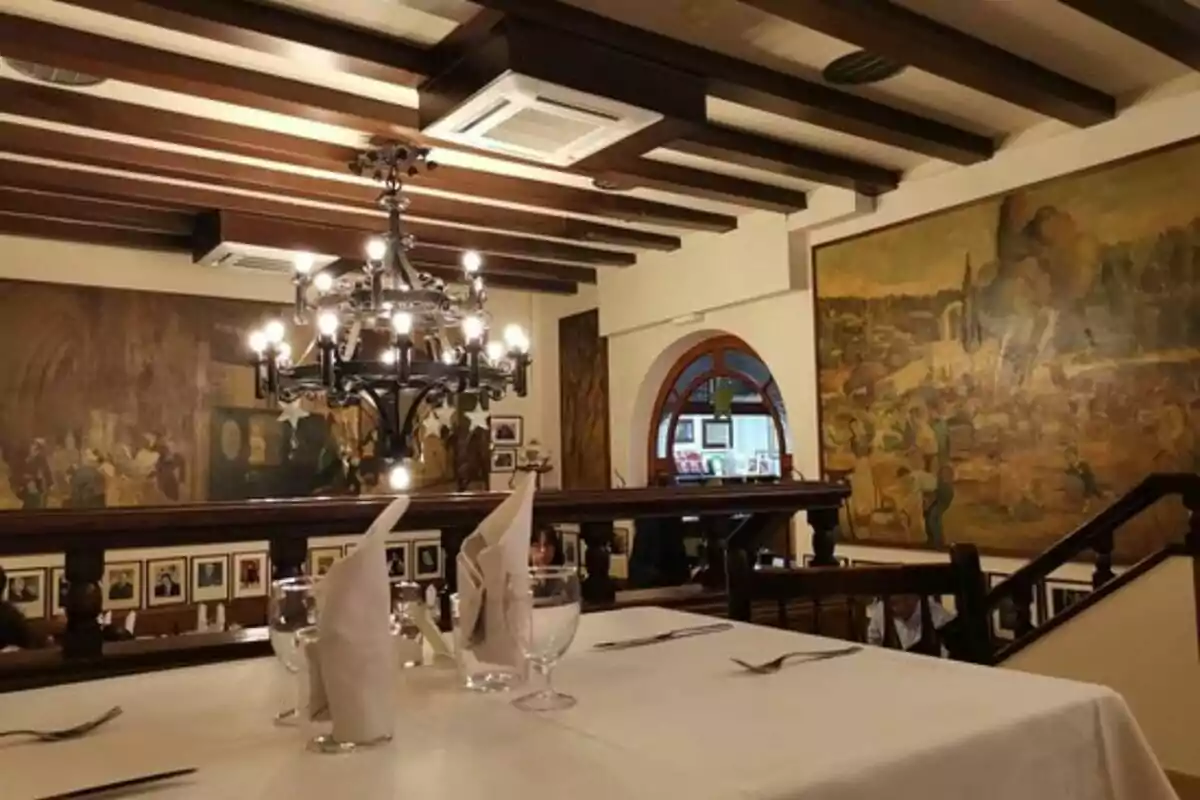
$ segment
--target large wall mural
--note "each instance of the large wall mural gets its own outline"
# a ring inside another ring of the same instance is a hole
[[[369,469],[374,427],[370,413],[356,408],[331,410],[319,403],[303,402],[303,416],[289,418],[255,399],[244,334],[281,309],[262,303],[74,286],[0,280],[0,509],[94,508],[256,498],[365,493],[381,490],[377,475]],[[488,434],[463,423],[460,413],[440,437],[423,438],[414,474],[417,489],[449,491],[486,484]]]
[[[823,465],[830,474],[850,477],[854,491],[841,527],[845,537],[878,543],[940,546],[963,541],[1013,553],[1037,552],[1103,508],[1151,472],[1200,470],[1200,145],[1192,144],[1083,174],[1071,176],[821,248],[815,254]],[[1183,509],[1163,504],[1118,536],[1118,555],[1138,556],[1183,535]]]

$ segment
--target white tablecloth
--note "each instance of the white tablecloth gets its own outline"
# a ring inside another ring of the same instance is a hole
[[[126,715],[82,740],[49,745],[0,740],[0,799],[19,800],[178,767],[199,766],[198,774],[141,796],[174,800],[208,798],[420,798],[424,800],[487,800],[655,798],[759,798],[766,800],[1163,800],[1174,796],[1122,699],[1106,688],[871,649],[847,658],[797,665],[770,676],[744,675],[728,659],[764,660],[789,650],[840,646],[835,641],[744,625],[727,632],[617,652],[592,652],[594,642],[654,633],[711,620],[661,609],[641,608],[584,617],[576,643],[556,674],[556,685],[580,698],[573,710],[539,715],[512,709],[506,697],[459,692],[453,671],[425,667],[403,673],[398,739],[388,747],[341,757],[305,753],[299,732],[272,726],[283,669],[269,658],[0,696],[0,728],[68,725],[119,703]]]

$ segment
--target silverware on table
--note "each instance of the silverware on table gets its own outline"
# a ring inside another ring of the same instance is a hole
[[[840,657],[852,655],[861,651],[863,646],[855,646],[834,650],[806,651],[797,651],[786,653],[774,659],[758,664],[752,664],[737,658],[730,659],[735,663],[754,674],[771,674],[779,671],[787,661],[795,659],[803,659],[802,663],[827,660]]]
[[[0,731],[0,737],[23,736],[32,737],[44,742],[52,742],[76,738],[84,735],[123,714],[121,707],[113,707],[98,717],[78,725],[68,728],[52,730],[17,729],[4,731]]]
[[[84,788],[41,798],[39,800],[69,800],[73,798],[83,798],[96,795],[139,786],[192,774],[196,772],[198,768],[185,768],[164,772],[156,773],[104,784]]]
[[[655,644],[677,639],[720,632],[732,629],[734,627],[732,623],[722,622],[667,631],[659,634],[631,639],[605,642],[594,645],[594,649],[607,651],[620,650]]]

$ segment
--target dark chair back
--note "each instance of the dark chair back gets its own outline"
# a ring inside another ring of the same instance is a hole
[[[729,618],[751,622],[754,601],[770,600],[778,604],[780,626],[787,627],[787,609],[798,600],[810,603],[812,632],[823,636],[840,634],[822,623],[838,617],[848,622],[840,633],[847,638],[865,642],[868,623],[868,609],[876,600],[881,601],[883,620],[883,646],[900,649],[890,600],[903,594],[919,598],[922,627],[921,651],[939,655],[944,646],[952,658],[977,663],[990,662],[989,632],[985,607],[985,586],[977,549],[968,545],[954,545],[947,563],[807,568],[797,569],[753,567],[740,551],[730,551]],[[931,599],[953,596],[955,618],[939,630],[935,628],[931,610]]]

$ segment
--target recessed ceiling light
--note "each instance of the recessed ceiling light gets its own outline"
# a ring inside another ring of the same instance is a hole
[[[835,59],[822,70],[822,76],[827,83],[838,85],[866,85],[880,82],[895,76],[906,69],[907,65],[893,61],[882,56],[863,50],[858,50]]]

